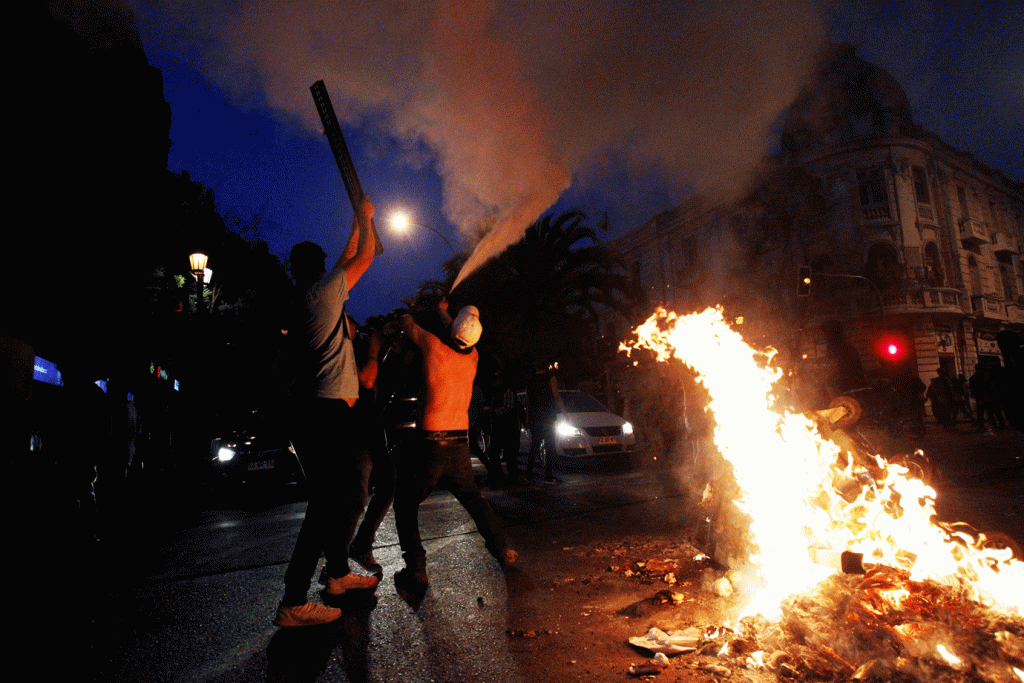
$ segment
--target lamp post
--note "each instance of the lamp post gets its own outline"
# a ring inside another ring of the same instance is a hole
[[[194,252],[189,257],[190,269],[197,281],[197,315],[202,315],[198,312],[204,307],[204,282],[212,278],[212,271],[207,267],[208,261],[208,256],[201,252]]]
[[[442,233],[432,226],[422,223],[411,221],[405,213],[397,212],[392,214],[391,219],[391,223],[396,232],[404,234],[408,232],[410,226],[414,225],[420,227],[425,228],[433,232],[441,238],[452,252],[453,256],[457,253],[455,249],[447,238]]]

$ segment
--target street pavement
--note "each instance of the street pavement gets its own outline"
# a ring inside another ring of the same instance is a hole
[[[287,563],[306,506],[303,501],[225,509],[197,509],[180,505],[176,513],[165,503],[151,506],[149,534],[118,544],[119,552],[110,551],[106,539],[85,550],[94,565],[97,596],[94,603],[78,602],[83,639],[72,658],[70,672],[80,680],[125,681],[213,681],[218,683],[260,681],[531,681],[530,672],[521,671],[508,649],[509,592],[530,590],[544,580],[534,570],[582,538],[622,535],[636,531],[637,519],[651,520],[649,529],[669,531],[678,523],[686,502],[663,471],[640,472],[614,466],[599,473],[567,473],[557,485],[538,484],[504,491],[484,491],[503,521],[512,546],[521,552],[520,563],[506,572],[488,554],[472,520],[448,493],[435,493],[421,507],[421,527],[428,554],[431,587],[420,603],[398,595],[391,576],[403,565],[390,512],[378,533],[375,553],[385,575],[374,594],[346,601],[342,621],[323,627],[279,629],[272,624]]]
[[[1011,428],[977,433],[969,424],[961,423],[954,434],[930,424],[925,438],[913,445],[923,450],[936,469],[937,511],[941,519],[948,522],[967,522],[979,531],[1004,533],[1024,544],[1024,433]]]
[[[261,681],[531,681],[530,671],[522,671],[507,647],[512,593],[534,590],[545,581],[540,569],[565,560],[563,547],[636,533],[671,534],[693,522],[695,507],[663,463],[636,457],[630,465],[561,473],[561,483],[485,492],[504,523],[512,545],[522,554],[518,565],[505,573],[487,553],[471,519],[450,495],[438,492],[425,502],[420,515],[432,586],[421,602],[402,599],[391,578],[402,564],[391,514],[378,533],[375,555],[384,567],[384,578],[372,597],[348,601],[342,621],[325,627],[278,629],[271,624],[282,589],[282,579],[305,507],[300,499],[245,507],[204,509],[156,498],[136,517],[132,537],[89,544],[81,550],[79,580],[92,581],[91,599],[79,597],[68,628],[79,639],[54,660],[79,680],[243,683]],[[1024,516],[1019,492],[1024,439],[1019,431],[947,434],[930,424],[928,435],[918,443],[936,466],[940,516],[949,521],[968,521],[981,530],[999,530],[1024,539]]]

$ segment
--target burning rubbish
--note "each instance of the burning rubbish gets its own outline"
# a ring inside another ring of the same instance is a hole
[[[771,621],[757,615],[741,619],[735,628],[691,626],[685,629],[665,631],[653,626],[645,635],[628,639],[630,644],[646,652],[672,657],[674,667],[692,667],[725,675],[735,670],[756,670],[775,675],[777,680],[890,682],[981,681],[1021,683],[1024,675],[1024,620],[1001,615],[964,594],[932,581],[912,582],[906,572],[882,567],[862,575],[836,574],[804,593],[783,601],[781,618]],[[636,667],[650,675],[653,669]]]
[[[716,647],[719,661],[746,668],[769,670],[784,679],[876,681],[1024,681],[1024,623],[1018,610],[1024,593],[1024,563],[1014,555],[1014,544],[936,520],[936,491],[926,482],[927,460],[922,453],[888,460],[864,450],[836,427],[842,408],[813,415],[790,412],[781,405],[775,386],[784,373],[772,364],[775,351],[755,351],[726,323],[720,308],[682,317],[660,310],[636,330],[637,338],[623,349],[651,349],[662,362],[676,357],[694,370],[710,396],[709,413],[714,419],[714,443],[735,480],[727,499],[719,482],[706,495],[732,524],[715,530],[720,535],[716,560],[731,569],[725,582],[737,593],[715,592],[733,607],[738,626],[696,643],[694,654],[705,654]]]

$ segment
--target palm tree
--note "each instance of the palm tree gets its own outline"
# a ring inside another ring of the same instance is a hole
[[[528,228],[521,240],[468,276],[451,295],[452,304],[473,303],[480,308],[486,334],[480,345],[502,358],[507,367],[529,367],[535,360],[547,357],[559,361],[567,376],[591,374],[598,359],[602,309],[629,312],[635,300],[634,292],[613,254],[600,244],[584,213],[574,210],[557,215],[547,214]]]

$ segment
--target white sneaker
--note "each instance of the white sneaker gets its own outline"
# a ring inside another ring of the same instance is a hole
[[[305,605],[291,606],[279,605],[274,622],[277,627],[286,628],[325,624],[335,621],[341,617],[342,613],[340,609],[306,601]]]

